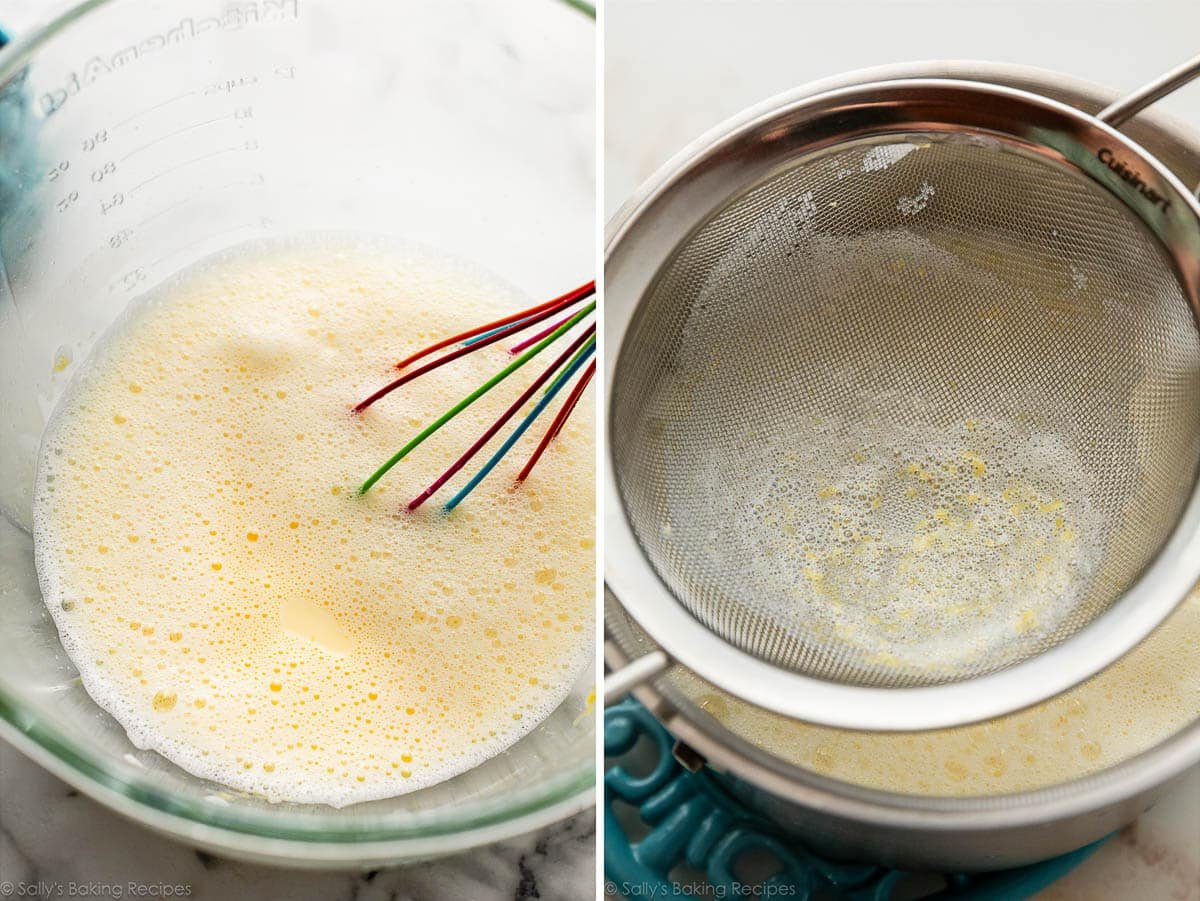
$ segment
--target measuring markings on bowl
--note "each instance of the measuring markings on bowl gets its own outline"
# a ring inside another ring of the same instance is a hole
[[[123,164],[136,155],[172,138],[192,132],[197,129],[216,124],[229,120],[235,120],[248,119],[253,117],[253,106],[237,107],[231,115],[219,116],[183,126],[167,133],[157,136],[124,154],[118,161]],[[106,166],[115,167],[116,164],[110,161]]]
[[[195,95],[198,92],[190,90],[161,101],[151,106],[138,111],[123,119],[115,123],[112,127],[114,131],[127,125],[142,116],[164,107],[168,105]]]
[[[235,232],[253,233],[273,226],[272,217],[254,214],[236,226],[212,228],[218,217],[204,215],[204,206],[217,204],[223,193],[266,189],[272,165],[264,160],[264,140],[270,141],[271,104],[296,84],[297,66],[275,62],[206,77],[198,86],[149,97],[151,102],[108,123],[93,113],[102,103],[61,111],[44,121],[43,129],[75,131],[70,137],[47,142],[66,151],[46,162],[38,188],[53,192],[52,218],[65,217],[52,228],[39,228],[30,257],[71,258],[64,233],[96,234],[96,248],[81,258],[69,278],[82,280],[89,269],[87,282],[105,284],[109,293],[129,293],[142,288],[158,265]],[[139,237],[176,238],[148,262],[136,255]],[[110,89],[116,92],[132,73],[123,78],[105,79]],[[138,264],[122,271],[114,259]]]
[[[196,19],[190,16],[175,21],[151,34],[143,34],[140,39],[115,49],[111,47],[81,55],[79,66],[63,73],[54,85],[38,94],[40,110],[47,117],[62,109],[68,100],[98,82],[103,83],[115,75],[127,71],[131,64],[161,56],[176,46],[198,39],[236,32],[248,27],[273,26],[295,21],[301,16],[298,0],[251,0],[226,8],[220,15]]]

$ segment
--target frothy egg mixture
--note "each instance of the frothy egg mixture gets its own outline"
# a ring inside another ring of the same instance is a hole
[[[916,733],[864,733],[807,724],[776,715],[740,701],[684,671],[677,675],[679,687],[708,713],[737,734],[782,759],[833,778],[878,789],[918,795],[983,796],[1030,790],[1067,781],[1104,769],[1154,747],[1200,716],[1200,590],[1196,590],[1150,637],[1114,665],[1062,695],[1028,709],[987,722],[950,729]]]
[[[37,564],[47,605],[88,692],[121,722],[136,745],[154,749],[191,772],[275,800],[341,805],[408,792],[466,771],[512,744],[560,704],[591,655],[594,584],[593,410],[589,392],[525,486],[508,487],[540,433],[536,428],[464,504],[447,517],[435,499],[414,515],[399,512],[497,417],[532,375],[514,377],[453,420],[362,497],[356,487],[418,430],[497,371],[508,357],[503,343],[467,356],[403,387],[356,418],[348,408],[390,379],[393,361],[427,343],[529,305],[528,299],[471,265],[360,238],[324,236],[243,247],[202,262],[135,304],[105,339],[59,403],[44,439],[35,503]]]
[[[705,550],[728,571],[738,572],[746,607],[790,633],[847,648],[862,665],[925,676],[932,672],[960,673],[979,663],[1015,660],[1028,644],[1053,632],[1083,598],[1100,559],[1099,517],[1089,500],[1080,462],[1062,441],[1046,434],[1023,434],[1002,420],[969,420],[956,427],[886,427],[825,419],[787,433],[741,452],[740,480],[724,493],[730,504],[739,504],[718,527]],[[699,476],[723,484],[720,474],[700,467]],[[743,527],[747,514],[755,527]]]

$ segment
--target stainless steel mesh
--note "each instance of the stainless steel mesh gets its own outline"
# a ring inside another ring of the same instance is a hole
[[[1200,467],[1200,347],[1195,318],[1160,245],[1133,214],[1100,187],[1047,159],[999,141],[912,135],[852,143],[806,157],[723,207],[665,262],[628,329],[611,387],[610,440],[617,482],[631,526],[656,572],[690,613],[728,642],[775,665],[828,681],[887,687],[939,684],[993,672],[1050,648],[1108,609],[1156,554],[1182,512]]]

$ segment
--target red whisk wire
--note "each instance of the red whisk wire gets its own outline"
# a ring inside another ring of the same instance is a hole
[[[551,333],[565,322],[568,317],[563,319],[540,331],[534,335],[524,339],[520,342],[509,349],[509,353],[514,355],[519,353],[526,348]]]
[[[553,306],[544,306],[540,312],[528,316],[528,311],[520,315],[524,318],[472,344],[458,348],[450,353],[406,373],[384,386],[353,407],[353,413],[360,413],[377,401],[403,385],[430,371],[477,350],[502,340],[549,317],[589,296],[594,287],[593,281],[586,286],[557,299]],[[464,333],[436,345],[442,346],[459,341],[465,336],[470,337],[470,333]],[[471,332],[477,335],[495,327],[494,323]],[[423,351],[403,362],[408,362],[424,355]]]
[[[594,280],[556,298],[520,312],[502,318],[439,341],[409,356],[396,364],[396,369],[402,369],[419,359],[445,347],[487,332],[519,321],[551,308],[556,309],[590,296],[596,290]],[[476,346],[483,346],[485,342],[479,342]],[[541,320],[531,320],[528,325]]]
[[[578,380],[566,400],[532,454],[516,478],[516,484],[521,484],[528,476],[550,443],[558,436],[574,409],[588,384],[594,375],[597,362],[593,359]]]

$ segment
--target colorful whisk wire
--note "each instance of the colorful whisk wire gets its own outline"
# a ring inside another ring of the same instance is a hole
[[[517,486],[524,482],[549,445],[562,430],[595,372],[596,326],[593,315],[596,308],[594,280],[549,301],[435,342],[395,364],[404,373],[353,407],[354,412],[359,414],[393,391],[420,376],[553,317],[554,323],[522,339],[508,350],[514,359],[423,429],[365,480],[358,492],[364,495],[393,467],[448,422],[551,345],[578,328],[563,352],[523,390],[518,397],[451,466],[406,506],[410,512],[417,509],[460,471],[505,425],[531,401],[538,390],[548,385],[523,419],[476,474],[443,506],[446,513],[455,508],[486,478],[574,377],[579,376],[536,448],[515,479]],[[459,345],[431,361],[413,369],[407,367],[437,351]]]

